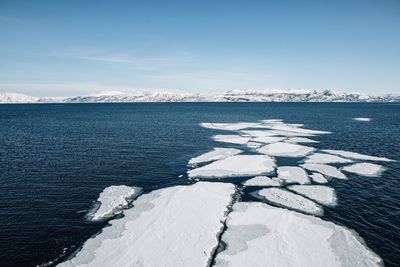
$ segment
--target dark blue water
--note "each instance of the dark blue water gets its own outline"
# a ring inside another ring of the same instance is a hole
[[[148,191],[160,187],[188,183],[186,177],[177,177],[186,172],[187,161],[192,157],[217,146],[209,137],[219,131],[198,127],[199,122],[222,122],[253,121],[269,118],[280,118],[291,123],[304,123],[306,128],[332,131],[334,134],[317,137],[322,142],[315,147],[353,151],[400,160],[400,104],[262,103],[164,103],[160,104],[88,104],[0,105],[0,266],[33,266],[56,259],[61,255],[70,253],[103,227],[105,223],[93,223],[86,220],[85,215],[102,190],[107,186],[123,184],[143,187]],[[388,170],[380,178],[369,178],[349,175],[350,180],[333,182],[340,203],[336,208],[326,209],[324,218],[356,230],[370,248],[383,258],[386,266],[396,266],[400,261],[400,162],[384,163]],[[371,122],[355,122],[352,117],[371,117]]]

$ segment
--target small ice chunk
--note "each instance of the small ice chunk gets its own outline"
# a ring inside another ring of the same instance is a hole
[[[378,161],[382,161],[389,162],[393,161],[393,160],[383,157],[378,157],[362,154],[354,152],[339,150],[333,150],[325,149],[327,150],[322,150],[322,151],[327,153],[341,156],[347,158],[359,160]]]
[[[117,186],[110,186],[104,189],[100,194],[97,200],[100,204],[99,208],[97,210],[94,214],[89,216],[93,221],[102,220],[112,217],[120,212],[129,205],[130,201],[141,193],[141,188],[137,187],[131,187],[123,185]]]
[[[244,130],[240,133],[246,134],[253,137],[263,137],[272,136],[276,136],[277,134],[271,132],[266,130]]]
[[[323,164],[336,163],[349,163],[353,162],[352,160],[340,157],[335,155],[320,153],[314,153],[314,154],[307,156],[307,158],[305,161],[305,163],[319,163]]]
[[[357,174],[363,176],[373,177],[377,177],[386,169],[381,165],[370,163],[355,163],[357,164],[348,165],[342,168],[342,170],[348,172]]]
[[[316,172],[309,175],[313,181],[314,182],[316,183],[323,184],[327,183],[329,181],[321,174]]]
[[[297,193],[315,201],[319,203],[320,204],[327,206],[335,206],[337,203],[337,199],[335,191],[333,188],[327,186],[317,185],[292,185],[287,188]]]
[[[310,147],[301,145],[288,143],[281,142],[277,142],[262,147],[256,150],[259,152],[263,154],[271,155],[272,156],[293,157],[301,157],[305,156],[309,154],[315,150],[315,148]]]
[[[323,164],[314,164],[306,163],[299,166],[311,171],[315,171],[327,176],[340,179],[347,179],[345,175],[336,168],[332,166]]]
[[[202,123],[199,125],[205,128],[215,129],[222,130],[235,131],[251,127],[256,127],[254,126],[260,125],[260,123],[244,122],[240,122],[236,123]]]
[[[282,183],[280,179],[274,178],[273,179],[269,177],[265,176],[257,176],[244,182],[243,185],[248,186],[266,186],[277,187],[281,186]]]
[[[359,118],[353,118],[353,120],[358,121],[364,122],[368,122],[371,121],[371,118],[361,117],[357,117]]]
[[[271,173],[275,168],[275,160],[269,156],[263,155],[237,155],[230,157],[210,163],[210,164],[188,171],[189,178],[211,178],[234,177],[262,175]]]
[[[207,266],[209,259],[218,245],[218,236],[222,229],[228,207],[231,203],[235,188],[234,184],[224,183],[215,183],[199,182],[188,186],[176,186],[153,191],[138,198],[135,202],[134,207],[125,211],[124,217],[110,222],[110,226],[103,228],[101,233],[87,240],[82,247],[74,257],[58,266],[83,266],[87,267],[110,266]]]
[[[217,254],[215,266],[222,267],[229,266],[233,267],[252,266],[302,266],[315,267],[368,266],[383,266],[382,260],[366,246],[362,239],[354,232],[346,228],[313,216],[306,215],[284,209],[273,207],[264,203],[256,202],[239,202],[233,205],[233,211],[228,215],[227,228],[222,237],[222,241],[227,245],[226,249]]]
[[[199,156],[193,158],[189,161],[189,165],[191,165],[206,162],[223,159],[224,158],[231,156],[236,155],[242,152],[243,151],[238,149],[232,148],[215,148],[211,151],[206,153]]]
[[[278,178],[286,182],[287,183],[293,183],[306,184],[310,183],[310,180],[305,170],[299,167],[295,166],[282,166],[277,168],[277,170]]]
[[[323,215],[323,210],[321,206],[314,202],[299,195],[280,188],[267,188],[257,191],[255,196],[261,199],[265,199],[270,202],[276,204],[281,205],[285,207],[293,209],[309,214],[321,216]]]
[[[256,142],[267,143],[273,143],[285,140],[287,138],[285,137],[269,136],[265,136],[263,137],[259,137],[251,139]]]
[[[216,141],[221,142],[223,142],[237,144],[245,144],[251,139],[250,137],[246,137],[237,135],[216,135],[212,138]]]
[[[247,147],[252,148],[258,148],[262,146],[263,144],[264,146],[264,144],[251,141],[249,141],[246,145]]]
[[[285,142],[292,143],[319,143],[319,141],[313,140],[308,138],[302,137],[291,137],[286,140],[285,141]]]

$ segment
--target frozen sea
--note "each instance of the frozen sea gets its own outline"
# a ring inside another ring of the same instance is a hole
[[[102,221],[94,222],[86,217],[104,188],[114,185],[125,185],[143,188],[144,193],[161,188],[192,183],[187,176],[188,160],[222,145],[211,136],[230,132],[200,127],[202,122],[251,122],[266,119],[282,119],[287,123],[304,124],[305,128],[333,132],[329,135],[320,135],[310,138],[320,142],[311,144],[315,148],[344,150],[390,158],[397,161],[380,163],[387,169],[380,177],[369,177],[346,173],[348,180],[332,179],[329,184],[336,190],[338,202],[335,207],[325,207],[322,218],[354,230],[364,239],[369,248],[382,258],[386,266],[398,266],[400,257],[400,104],[302,103],[144,103],[140,104],[66,104],[0,105],[0,266],[34,266],[51,262],[58,263],[68,257],[89,238],[99,232],[108,222]],[[257,201],[250,193],[261,187],[245,188],[241,201]],[[295,158],[278,158],[278,165],[294,165]],[[245,180],[227,178],[222,181],[240,184]],[[353,118],[372,118],[367,121]]]

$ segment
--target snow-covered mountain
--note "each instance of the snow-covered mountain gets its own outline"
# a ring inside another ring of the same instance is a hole
[[[0,103],[119,103],[142,102],[400,102],[400,96],[390,95],[373,96],[356,93],[344,93],[327,90],[319,91],[315,90],[295,89],[287,90],[231,90],[224,93],[216,94],[198,94],[182,93],[160,92],[156,91],[150,92],[127,93],[116,91],[109,91],[96,93],[91,95],[71,97],[49,97],[39,98],[21,94],[9,93],[0,93]]]
[[[5,103],[34,103],[38,101],[39,99],[40,98],[30,96],[28,95],[16,93],[1,93],[0,91],[0,104]]]

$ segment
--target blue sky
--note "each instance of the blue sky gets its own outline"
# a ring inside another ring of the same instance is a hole
[[[39,96],[68,96],[104,90],[162,90],[206,93],[237,89],[297,88],[322,89],[375,94],[400,93],[400,0],[330,1],[326,0],[314,1],[234,1],[207,0],[197,1],[61,1],[0,0],[0,92],[19,92]]]

